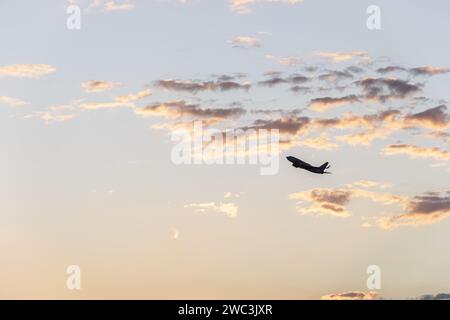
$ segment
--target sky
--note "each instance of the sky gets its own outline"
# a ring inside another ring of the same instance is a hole
[[[450,45],[445,36],[450,27],[448,15],[450,4],[443,1],[288,0],[125,0],[17,1],[0,0],[0,143],[2,150],[0,161],[0,299],[62,299],[407,299],[450,292],[450,218],[450,140],[449,123]],[[262,164],[175,164],[173,157],[176,132],[192,133],[194,122],[212,130],[278,130],[280,140],[274,175],[261,174]],[[296,169],[284,158],[290,154],[316,166],[329,161],[331,175],[319,175]],[[75,265],[81,270],[81,290],[67,288],[67,267]],[[381,288],[367,288],[367,267],[376,265],[381,272]],[[379,7],[380,29],[368,29],[368,6]],[[71,30],[69,21],[79,9],[80,27]]]

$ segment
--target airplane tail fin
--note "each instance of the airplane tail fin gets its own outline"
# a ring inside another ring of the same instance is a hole
[[[320,167],[321,170],[325,170],[329,168],[329,163],[327,162],[322,165]]]

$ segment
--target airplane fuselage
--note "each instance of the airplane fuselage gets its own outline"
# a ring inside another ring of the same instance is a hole
[[[309,171],[313,173],[319,174],[330,173],[325,171],[325,170],[329,168],[328,163],[325,164],[319,167],[313,166],[295,157],[289,156],[288,155],[287,160],[291,162],[293,167],[303,169]]]

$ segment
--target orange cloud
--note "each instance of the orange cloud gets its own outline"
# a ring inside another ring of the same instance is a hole
[[[379,294],[376,292],[366,292],[368,293],[357,291],[351,291],[349,292],[333,294],[330,294],[322,296],[321,299],[326,300],[375,300],[379,299]]]
[[[15,65],[0,66],[0,76],[7,76],[20,77],[38,79],[45,75],[51,74],[57,70],[53,67],[46,64],[13,64]]]
[[[386,147],[382,150],[382,154],[387,155],[401,155],[401,154],[410,156],[412,158],[432,158],[438,160],[450,160],[450,151],[441,149],[437,147],[420,147],[415,145],[405,144],[391,144]]]

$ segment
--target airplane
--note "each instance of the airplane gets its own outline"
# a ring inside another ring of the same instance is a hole
[[[295,168],[300,168],[309,171],[313,173],[322,174],[331,174],[331,172],[326,172],[325,170],[330,168],[330,166],[328,162],[327,162],[322,165],[318,167],[313,166],[297,158],[292,156],[288,156],[286,160],[290,161]]]

